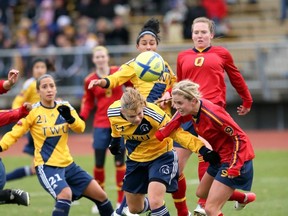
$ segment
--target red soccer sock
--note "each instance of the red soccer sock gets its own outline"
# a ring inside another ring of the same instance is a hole
[[[208,168],[209,164],[209,162],[205,162],[202,155],[198,154],[198,177],[200,182],[201,180]],[[205,207],[206,199],[200,198],[198,200],[198,204],[200,204],[203,208]]]
[[[105,176],[105,172],[104,168],[100,168],[94,167],[94,179],[98,182],[100,186],[104,189]]]
[[[178,180],[178,189],[176,192],[172,193],[172,195],[174,202],[175,208],[176,206],[178,216],[181,216],[188,215],[188,208],[186,202],[186,179],[183,173],[181,173]]]
[[[118,197],[117,199],[117,203],[121,203],[123,199],[124,195],[124,193],[122,189],[124,175],[125,175],[126,166],[124,164],[123,166],[117,167],[116,168],[116,181]]]
[[[245,198],[245,193],[235,190],[228,200],[231,201],[238,201],[239,203],[243,203]]]

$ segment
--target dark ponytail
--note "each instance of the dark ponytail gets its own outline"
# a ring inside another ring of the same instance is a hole
[[[158,34],[160,33],[160,24],[158,20],[154,18],[151,18],[146,22],[141,30],[138,35],[136,42],[138,45],[140,40],[144,35],[149,34],[156,38],[157,44],[160,42],[160,38]]]

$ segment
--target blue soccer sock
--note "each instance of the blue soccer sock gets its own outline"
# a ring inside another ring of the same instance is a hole
[[[52,213],[52,216],[68,216],[69,214],[71,203],[71,201],[70,200],[62,199],[58,199],[55,205],[55,207]]]
[[[111,200],[106,199],[108,200],[103,201],[105,202],[94,201],[98,208],[99,212],[100,215],[103,216],[111,216],[113,214],[114,210],[110,201]]]
[[[26,166],[18,168],[11,172],[7,174],[6,175],[6,180],[8,181],[22,178],[27,176],[31,176],[32,174],[30,166]]]
[[[116,210],[116,213],[120,215],[122,215],[123,209],[123,208],[127,206],[127,204],[125,194],[123,198],[123,199],[120,205]]]
[[[150,210],[149,201],[147,197],[145,197],[144,202],[144,209],[140,212],[138,213],[140,214],[144,213]]]
[[[170,216],[169,212],[165,205],[161,206],[161,207],[157,209],[151,210],[151,216],[159,216],[157,215],[166,216]]]

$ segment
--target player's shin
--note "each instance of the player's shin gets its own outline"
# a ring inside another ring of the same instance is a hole
[[[178,189],[176,192],[172,193],[173,201],[174,199],[174,204],[177,210],[177,215],[179,216],[188,215],[189,213],[189,212],[186,201],[186,179],[183,173],[181,173],[178,180]]]

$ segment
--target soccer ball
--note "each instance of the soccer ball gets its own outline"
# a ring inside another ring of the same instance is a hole
[[[159,79],[159,78],[162,74],[164,70],[165,66],[163,58],[157,53],[152,51],[145,51],[147,52],[143,52],[136,57],[134,65],[134,69],[136,74],[141,80],[149,82],[155,81]]]

